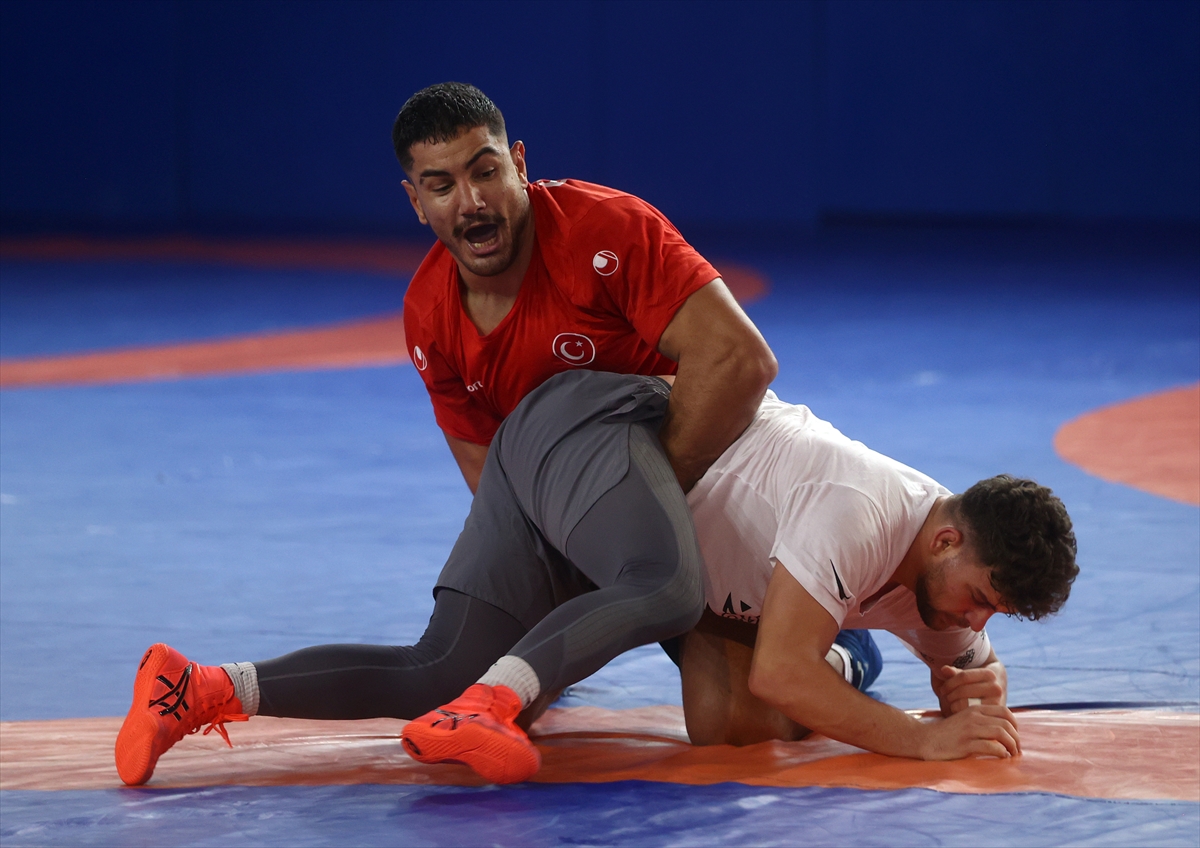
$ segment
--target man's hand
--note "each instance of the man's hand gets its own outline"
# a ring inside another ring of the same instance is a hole
[[[951,760],[971,756],[990,756],[1002,758],[1020,755],[1020,745],[1016,719],[1006,707],[989,705],[985,706],[971,705],[949,718],[924,725],[924,739],[919,752],[920,758],[926,760]]]
[[[766,342],[721,281],[717,279],[692,294],[680,308],[659,339],[659,352],[678,363],[678,372],[660,438],[683,490],[688,492],[712,464],[751,422],[767,387],[777,374],[777,363]]]
[[[996,659],[994,651],[984,667],[963,670],[946,665],[931,670],[931,685],[938,698],[943,716],[950,717],[972,706],[985,705],[1004,707],[1007,702],[1007,678],[1005,666]]]

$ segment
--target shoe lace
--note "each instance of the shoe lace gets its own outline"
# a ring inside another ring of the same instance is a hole
[[[224,726],[226,722],[243,722],[249,720],[249,716],[244,714],[235,714],[219,711],[204,730],[202,735],[207,735],[215,729],[231,749],[232,743]],[[189,731],[189,734],[193,734],[201,730],[199,725]]]

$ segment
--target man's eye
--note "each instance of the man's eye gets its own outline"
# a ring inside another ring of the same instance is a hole
[[[478,174],[480,178],[484,179],[492,177],[496,172],[496,168],[490,168]]]

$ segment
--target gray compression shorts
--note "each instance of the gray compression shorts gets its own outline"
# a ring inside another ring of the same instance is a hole
[[[568,540],[578,524],[599,500],[625,478],[631,463],[631,430],[638,466],[654,466],[651,476],[663,477],[670,467],[654,436],[667,408],[671,387],[659,378],[588,371],[572,371],[552,377],[528,395],[499,428],[488,453],[475,503],[434,589],[450,588],[503,609],[530,629],[562,603],[596,587],[598,583],[566,559]],[[675,486],[655,485],[653,498],[662,502],[694,568],[699,568],[699,555],[683,493]]]

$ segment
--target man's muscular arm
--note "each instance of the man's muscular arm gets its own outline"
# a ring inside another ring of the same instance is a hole
[[[775,358],[758,330],[737,304],[722,280],[718,278],[689,296],[660,337],[659,352],[678,363],[678,372],[660,437],[684,492],[689,491],[711,465],[748,426],[778,368]]]
[[[1020,752],[1015,717],[1004,706],[977,706],[940,721],[927,724],[856,691],[829,666],[824,657],[838,631],[838,624],[781,564],[776,566],[766,594],[749,680],[750,692],[800,724],[837,740],[883,754],[933,760],[956,759],[972,755],[1011,756]]]
[[[444,434],[451,451],[472,494],[476,492],[488,450],[487,446],[473,443]]]

